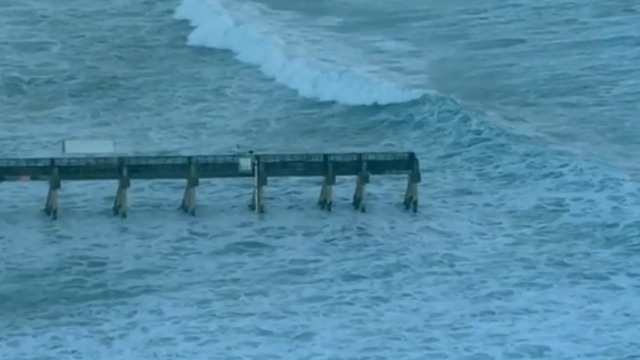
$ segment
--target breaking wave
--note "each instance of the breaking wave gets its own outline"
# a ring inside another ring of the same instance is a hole
[[[281,34],[274,30],[274,22],[263,16],[256,16],[256,11],[245,4],[241,7],[231,7],[220,0],[184,0],[176,10],[174,17],[181,20],[188,20],[194,29],[188,37],[188,44],[232,51],[239,61],[258,66],[264,75],[296,91],[300,96],[328,102],[332,101],[346,105],[386,105],[411,101],[419,98],[425,94],[423,91],[407,89],[372,75],[354,66],[346,66],[319,58],[310,53],[310,48],[293,44]]]

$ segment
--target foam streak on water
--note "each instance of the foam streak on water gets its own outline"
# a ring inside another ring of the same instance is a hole
[[[532,116],[515,121],[502,111],[506,105],[527,113],[523,84],[534,100],[560,88],[588,107],[580,92],[551,77],[537,84],[534,75],[555,69],[568,74],[578,69],[563,56],[574,46],[574,59],[593,60],[592,79],[620,81],[616,96],[576,114],[548,99],[549,111],[565,111],[563,122],[596,139],[602,128],[588,115],[600,108],[628,114],[628,96],[638,90],[631,78],[611,71],[611,53],[625,59],[623,70],[635,73],[634,53],[601,41],[581,45],[576,36],[542,54],[533,46],[554,38],[558,45],[582,25],[571,21],[573,3],[487,2],[474,6],[454,0],[437,6],[422,2],[341,0],[311,3],[270,0],[263,1],[97,2],[5,2],[0,8],[0,156],[56,154],[61,137],[115,138],[125,152],[209,153],[251,148],[262,151],[415,150],[423,161],[422,208],[418,214],[406,214],[400,206],[406,178],[371,179],[368,214],[355,213],[349,205],[354,179],[338,178],[335,211],[329,215],[315,208],[321,179],[272,179],[269,183],[266,216],[248,213],[251,181],[202,181],[198,191],[198,216],[192,219],[177,211],[184,183],[169,181],[135,181],[130,192],[131,212],[126,222],[110,215],[115,183],[62,183],[60,221],[52,222],[41,214],[47,185],[37,183],[0,183],[0,360],[285,359],[631,359],[638,356],[637,325],[640,321],[640,273],[636,267],[640,249],[640,186],[627,168],[604,157],[585,155],[570,142],[550,141],[545,120]],[[634,4],[594,5],[586,8],[595,20],[618,15],[618,22],[600,33],[611,37],[640,23],[626,21],[639,11]],[[520,73],[490,73],[489,58],[497,64],[520,64]],[[484,96],[476,97],[472,90],[482,88],[477,76],[487,79]],[[585,115],[584,122],[570,123],[575,114]],[[499,90],[506,94],[502,101],[491,100]],[[627,133],[640,129],[629,119]],[[579,55],[599,48],[598,56]],[[588,27],[582,34],[598,35]]]

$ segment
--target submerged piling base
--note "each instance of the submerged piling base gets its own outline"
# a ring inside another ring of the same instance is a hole
[[[128,214],[128,206],[127,193],[127,189],[123,188],[119,186],[116,193],[114,201],[113,210],[113,214],[122,218],[127,218]]]
[[[418,162],[413,154],[412,168],[410,173],[408,174],[406,191],[403,203],[405,210],[411,209],[415,214],[418,210],[418,186],[421,181],[421,174]]]
[[[406,211],[411,209],[415,213],[418,209],[418,184],[411,181],[411,178],[408,183],[403,204]]]
[[[122,218],[128,218],[128,199],[127,192],[131,185],[131,182],[128,175],[128,171],[125,166],[121,166],[120,171],[120,176],[118,182],[118,186],[114,200],[113,208],[113,214]]]
[[[367,166],[366,162],[362,162],[361,169],[356,178],[356,185],[353,197],[352,206],[353,204],[354,209],[363,213],[366,212],[366,186],[370,180],[370,175],[367,170]]]
[[[333,207],[333,186],[328,184],[326,180],[324,180],[322,185],[319,199],[318,204],[321,209],[326,211],[331,212]]]
[[[58,218],[58,190],[49,188],[47,197],[44,209],[45,214],[55,220]]]
[[[265,198],[264,189],[268,182],[268,175],[266,171],[265,165],[260,159],[254,157],[252,160],[252,168],[254,176],[253,178],[254,182],[254,187],[250,204],[249,208],[259,214],[265,213]]]
[[[332,162],[329,160],[328,156],[324,156],[323,159],[324,173],[324,177],[319,197],[318,204],[321,209],[326,211],[331,212],[333,207],[333,186],[336,185],[336,176],[335,176]]]
[[[192,216],[196,216],[196,203],[195,188],[187,185],[185,188],[180,208],[182,211]]]
[[[360,179],[356,179],[356,186],[353,197],[352,204],[355,210],[359,211],[363,213],[366,212],[366,184],[363,184]]]
[[[57,220],[58,216],[58,193],[61,187],[61,182],[59,176],[59,171],[57,168],[53,168],[49,180],[49,187],[44,209],[45,214],[53,219],[53,220]]]
[[[264,194],[264,188],[263,186],[259,186],[255,189],[254,189],[252,194],[251,201],[249,205],[250,210],[255,212],[261,214],[265,213],[265,206],[264,201],[265,203]]]
[[[180,209],[184,212],[192,216],[196,216],[196,189],[199,185],[199,179],[197,175],[195,166],[192,163],[189,168],[189,173],[187,177],[187,180],[181,203]]]

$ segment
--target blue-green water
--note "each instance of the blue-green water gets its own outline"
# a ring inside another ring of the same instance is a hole
[[[199,216],[187,219],[176,212],[182,184],[171,182],[139,182],[131,189],[131,216],[124,222],[109,215],[114,183],[63,184],[60,221],[53,223],[40,214],[46,190],[43,184],[13,183],[0,185],[0,359],[479,359],[625,359],[640,355],[636,324],[640,323],[639,218],[637,163],[640,105],[640,7],[631,1],[598,2],[446,2],[333,0],[321,2],[194,0],[132,3],[118,0],[95,2],[13,1],[0,5],[0,156],[57,154],[60,140],[68,138],[111,138],[126,152],[212,152],[248,149],[275,151],[366,150],[415,150],[425,169],[420,214],[403,214],[398,205],[404,189],[402,180],[372,179],[369,214],[356,214],[347,206],[353,185],[349,179],[339,180],[337,211],[327,215],[314,208],[320,185],[315,180],[278,180],[268,184],[268,215],[262,219],[246,211],[250,184],[228,181],[204,182],[198,190]]]

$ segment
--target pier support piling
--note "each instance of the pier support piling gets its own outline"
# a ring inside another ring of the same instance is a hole
[[[44,211],[47,216],[50,216],[53,220],[57,220],[58,216],[58,193],[61,187],[61,181],[59,177],[59,173],[58,168],[53,168],[49,180],[49,187],[46,201]]]
[[[403,203],[405,210],[411,210],[415,213],[417,212],[419,200],[418,195],[418,185],[421,181],[421,174],[417,158],[414,156],[412,156],[412,168],[408,176],[407,186]]]
[[[324,164],[325,168],[324,173],[324,177],[319,198],[318,203],[321,209],[326,211],[331,212],[333,204],[333,187],[336,182],[336,178],[333,172],[333,166],[326,155],[324,158]]]
[[[131,183],[129,176],[127,167],[121,164],[120,168],[120,172],[118,182],[118,186],[114,200],[113,209],[113,214],[122,218],[127,218],[128,214],[128,200],[127,191],[130,187]]]
[[[114,200],[109,198],[104,210],[109,210],[109,204],[113,205],[113,217],[128,218],[128,192],[132,181],[146,181],[160,179],[183,182],[184,194],[175,193],[175,203],[181,211],[195,217],[196,211],[196,190],[199,186],[199,179],[246,179],[240,182],[252,181],[251,189],[247,188],[246,201],[250,200],[248,207],[253,212],[261,214],[266,212],[266,189],[268,178],[284,178],[288,177],[322,179],[321,188],[312,200],[316,200],[321,211],[333,212],[334,208],[337,177],[357,177],[351,206],[358,212],[369,212],[367,201],[367,189],[371,176],[408,176],[405,193],[398,191],[396,200],[399,212],[417,212],[419,186],[421,174],[415,152],[371,152],[271,153],[237,152],[225,154],[181,155],[127,155],[115,153],[113,142],[99,143],[91,141],[66,141],[63,147],[64,156],[46,157],[0,158],[0,182],[27,181],[48,182],[48,191],[44,211],[50,218],[57,219],[58,215],[61,181],[103,181],[118,182]]]
[[[412,176],[411,173],[408,177],[408,180],[405,195],[404,202],[403,202],[405,210],[412,209],[413,212],[417,212],[418,204],[418,184],[412,180]]]
[[[195,165],[192,163],[190,163],[189,168],[189,172],[187,176],[187,180],[181,204],[180,209],[192,216],[195,216],[196,212],[196,189],[199,185],[199,180],[196,169]]]
[[[362,212],[366,212],[366,186],[370,180],[370,175],[367,169],[366,162],[362,161],[361,164],[361,168],[357,175],[356,182],[356,187],[354,192],[353,201],[352,203],[355,210]]]
[[[255,156],[253,161],[254,183],[254,188],[250,205],[249,206],[251,210],[261,214],[265,212],[265,199],[264,188],[267,184],[267,174],[265,170],[264,164],[259,156]]]

